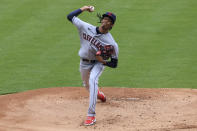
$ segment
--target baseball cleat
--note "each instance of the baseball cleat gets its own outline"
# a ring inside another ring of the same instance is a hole
[[[93,116],[88,116],[84,123],[85,126],[89,126],[94,124],[96,122],[96,118]]]
[[[106,98],[103,92],[99,91],[98,90],[98,94],[97,98],[103,102],[106,102]]]

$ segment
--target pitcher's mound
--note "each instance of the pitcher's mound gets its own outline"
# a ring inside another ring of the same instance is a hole
[[[140,130],[148,131],[146,130],[155,131],[185,130],[196,131],[197,129],[197,89],[144,89],[122,88],[103,88],[101,89],[107,97],[107,102],[103,103],[98,100],[96,107],[96,117],[97,121],[95,125],[87,127],[82,125],[85,120],[89,103],[88,94],[85,88],[75,87],[65,87],[63,88],[53,88],[36,90],[20,93],[0,96],[0,131],[74,131],[91,130],[110,131],[135,131]]]

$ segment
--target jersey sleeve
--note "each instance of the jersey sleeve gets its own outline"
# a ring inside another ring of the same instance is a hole
[[[80,29],[86,25],[87,25],[87,23],[79,19],[78,17],[74,16],[72,20],[72,23],[79,29]]]
[[[114,46],[114,53],[112,54],[112,58],[117,59],[118,59],[119,50],[118,47],[117,42]]]

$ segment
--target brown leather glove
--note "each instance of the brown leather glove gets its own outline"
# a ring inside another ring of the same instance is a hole
[[[101,46],[99,49],[99,51],[97,51],[96,56],[100,56],[105,60],[107,60],[111,57],[114,52],[114,47],[111,45],[104,45],[106,46]]]

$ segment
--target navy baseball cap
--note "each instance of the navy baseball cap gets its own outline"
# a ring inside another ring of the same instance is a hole
[[[109,17],[112,21],[113,25],[115,23],[116,19],[116,15],[110,12],[106,12],[106,13],[102,15],[104,19],[104,17]]]

